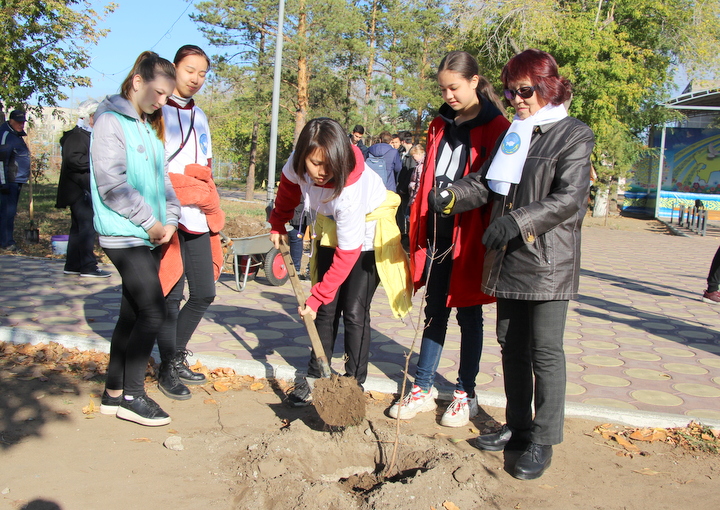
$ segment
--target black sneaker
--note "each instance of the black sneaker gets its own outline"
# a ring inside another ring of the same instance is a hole
[[[158,387],[167,397],[178,400],[185,400],[190,399],[192,395],[188,387],[183,384],[179,379],[175,365],[171,361],[161,363],[158,372]]]
[[[160,426],[169,424],[172,420],[167,413],[161,409],[157,403],[145,394],[137,396],[132,400],[128,400],[123,398],[117,411],[116,417],[143,425],[150,426]]]
[[[109,415],[113,415],[117,414],[118,409],[123,399],[123,395],[122,394],[117,397],[111,397],[108,393],[105,389],[101,397],[101,401],[100,410],[101,414]]]
[[[97,270],[87,272],[83,272],[79,273],[81,277],[102,278],[106,278],[111,276],[111,273],[109,272],[98,269],[95,269]]]
[[[304,380],[296,385],[292,391],[288,395],[289,404],[294,407],[301,407],[309,405],[312,403],[312,389],[307,380]]]
[[[79,275],[82,273],[79,271],[65,270],[62,272],[66,275]]]

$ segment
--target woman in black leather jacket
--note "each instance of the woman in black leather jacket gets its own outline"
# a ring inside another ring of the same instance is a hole
[[[524,450],[515,467],[514,476],[521,479],[539,478],[550,464],[553,445],[562,442],[566,378],[563,336],[569,300],[577,298],[580,267],[580,230],[587,206],[590,178],[590,158],[595,138],[589,127],[580,121],[568,116],[564,104],[571,99],[571,84],[559,75],[555,59],[546,52],[530,49],[513,57],[504,68],[501,75],[506,99],[516,112],[513,123],[481,171],[456,182],[440,194],[429,197],[431,205],[438,212],[457,214],[493,201],[492,221],[482,239],[487,249],[483,273],[483,292],[497,297],[497,337],[501,346],[507,404],[506,413],[507,424],[499,432],[478,436],[476,446],[481,449],[495,451],[506,449]],[[535,416],[532,407],[533,395],[535,400]]]

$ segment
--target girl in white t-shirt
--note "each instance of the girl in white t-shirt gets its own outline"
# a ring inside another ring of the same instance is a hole
[[[163,109],[165,125],[165,151],[169,175],[182,206],[177,236],[164,252],[160,270],[160,277],[166,297],[168,316],[157,338],[161,361],[158,377],[160,390],[171,399],[185,400],[192,396],[185,384],[201,384],[205,382],[205,375],[190,370],[187,361],[187,345],[198,324],[215,297],[216,270],[213,257],[218,250],[213,248],[213,244],[219,245],[217,234],[225,218],[219,208],[219,198],[211,173],[212,152],[209,125],[205,113],[195,105],[193,97],[203,86],[211,61],[201,48],[187,44],[177,51],[174,61],[177,78],[174,92]],[[190,294],[184,306],[180,307],[186,279]]]
[[[386,190],[381,178],[373,170],[368,171],[361,151],[351,144],[341,125],[332,119],[318,118],[310,121],[301,132],[293,154],[284,166],[273,211],[270,217],[272,241],[277,248],[286,233],[285,224],[292,218],[295,207],[304,199],[307,222],[315,236],[311,266],[315,268],[310,296],[300,311],[301,316],[310,315],[315,321],[325,354],[331,358],[338,330],[339,318],[343,316],[345,331],[346,375],[353,377],[362,385],[367,376],[370,336],[370,303],[381,278],[386,291],[393,288],[393,282],[388,282],[379,257],[376,265],[376,249],[385,249],[388,245],[377,245],[376,231],[394,228],[393,255],[399,253],[396,287],[405,293],[405,261],[394,216],[400,201],[397,195]],[[310,360],[307,379],[298,384],[289,396],[290,404],[298,406],[310,404],[312,381],[322,374],[313,353]]]

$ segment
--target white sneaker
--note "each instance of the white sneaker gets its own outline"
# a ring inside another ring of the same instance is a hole
[[[400,401],[395,403],[389,410],[389,415],[394,418],[407,419],[411,419],[416,416],[419,412],[424,412],[431,411],[437,408],[435,400],[438,395],[437,389],[433,387],[427,392],[422,391],[419,386],[413,385],[412,390]]]
[[[443,415],[440,424],[447,427],[461,427],[469,423],[471,418],[475,417],[478,413],[477,395],[469,399],[465,391],[455,390],[453,394],[453,400]]]

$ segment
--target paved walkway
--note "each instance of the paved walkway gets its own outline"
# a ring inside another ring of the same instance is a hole
[[[593,410],[599,417],[648,412],[720,424],[720,307],[700,301],[709,264],[718,246],[717,238],[681,237],[661,233],[621,231],[587,226],[583,232],[583,252],[580,299],[571,303],[565,337],[568,370],[567,405]],[[106,268],[114,274],[109,279],[93,279],[62,275],[63,261],[6,255],[0,256],[0,340],[48,339],[50,335],[65,335],[107,349],[120,304],[120,279],[112,265]],[[202,360],[259,368],[261,374],[289,378],[306,368],[310,341],[296,315],[296,303],[289,283],[282,287],[269,286],[262,274],[242,292],[236,292],[233,275],[221,275],[217,296],[188,347]],[[420,306],[417,296],[411,320],[399,321],[390,315],[387,299],[380,287],[372,311],[373,340],[368,388],[395,393],[402,374],[405,354],[413,341]],[[484,405],[502,405],[502,367],[494,327],[496,315],[494,305],[485,308],[485,342],[478,385]],[[457,376],[460,330],[452,319],[436,383],[447,396]],[[342,371],[342,360],[336,352],[332,366]],[[418,355],[411,357],[413,367]]]

